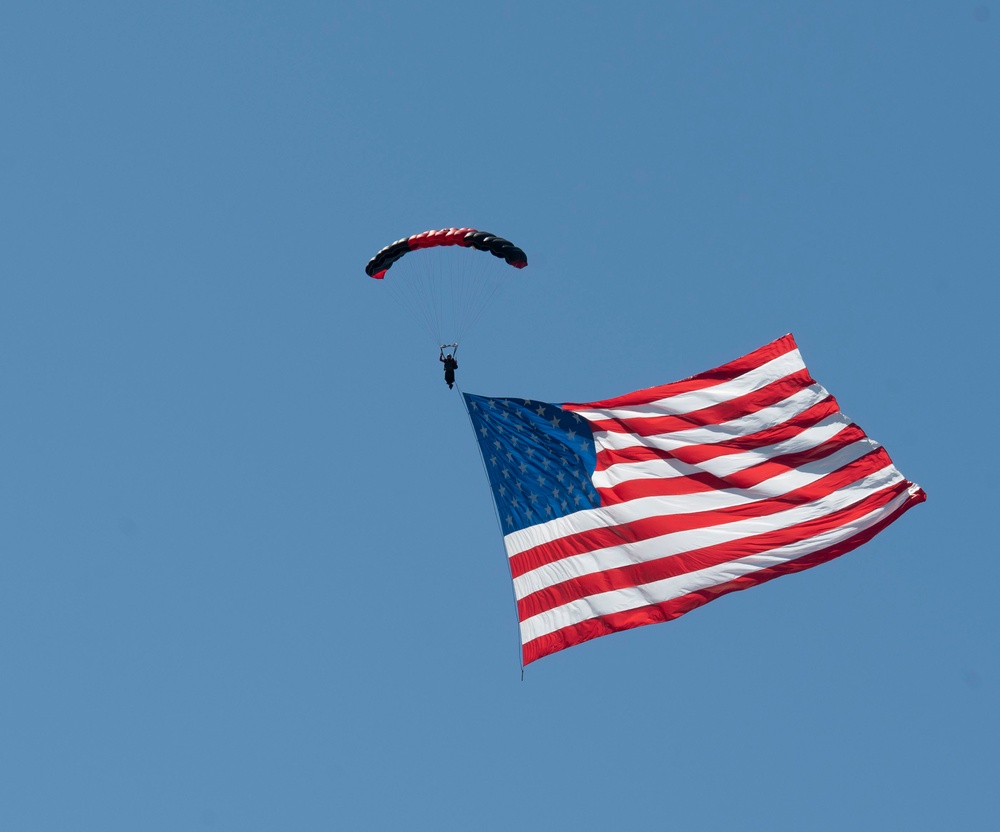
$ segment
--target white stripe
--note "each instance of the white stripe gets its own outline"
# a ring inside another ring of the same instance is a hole
[[[519,600],[530,594],[573,578],[677,555],[711,546],[729,543],[748,537],[789,528],[820,518],[855,504],[872,495],[903,481],[903,476],[890,464],[878,472],[821,498],[783,511],[759,517],[745,518],[726,523],[665,534],[654,538],[593,550],[545,564],[514,579],[515,596]]]
[[[593,618],[664,602],[701,590],[722,584],[741,576],[751,574],[807,555],[849,539],[875,524],[903,505],[912,495],[906,491],[884,507],[868,514],[848,526],[839,527],[819,535],[762,553],[649,584],[596,594],[544,612],[520,623],[522,645],[532,640]]]
[[[722,423],[644,437],[635,434],[598,430],[593,431],[597,450],[617,450],[639,446],[668,450],[684,445],[713,444],[753,434],[779,425],[795,417],[828,397],[829,393],[821,385],[813,384],[770,406]]]
[[[510,557],[533,547],[571,534],[628,523],[647,517],[708,511],[751,503],[780,496],[810,484],[864,456],[872,450],[870,442],[867,438],[853,443],[824,458],[784,472],[748,489],[731,488],[687,494],[647,497],[639,498],[619,504],[584,510],[512,532],[505,537],[506,548]]]
[[[591,478],[595,488],[611,488],[624,482],[639,479],[669,479],[697,474],[706,470],[703,463],[693,464],[672,458],[618,463],[601,471],[595,471]]]
[[[713,386],[668,397],[642,405],[625,406],[611,409],[591,409],[575,411],[592,420],[611,418],[633,418],[656,417],[689,413],[719,404],[751,393],[805,368],[800,352],[795,349],[737,377]]]
[[[672,459],[617,463],[601,471],[595,472],[592,478],[596,488],[609,488],[630,480],[669,478],[703,472],[707,472],[719,477],[725,477],[760,464],[774,457],[792,453],[797,453],[817,447],[828,441],[852,423],[842,414],[837,412],[790,438],[774,444],[738,453],[729,454],[709,459],[696,464],[691,464]],[[675,449],[683,446],[678,442]]]

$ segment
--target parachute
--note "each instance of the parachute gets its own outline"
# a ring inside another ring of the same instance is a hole
[[[488,251],[497,257],[502,258],[510,265],[519,269],[527,266],[527,258],[523,251],[508,241],[495,235],[470,228],[451,228],[440,230],[429,230],[398,241],[380,250],[369,262],[366,267],[366,273],[373,278],[382,279],[390,267],[406,253],[413,250],[443,246],[456,246],[471,247],[481,251]]]
[[[468,329],[482,314],[509,278],[510,268],[521,269],[527,265],[527,258],[523,250],[507,240],[490,233],[467,227],[425,231],[397,241],[381,249],[366,265],[365,273],[378,281],[427,332],[436,345],[459,343]],[[419,251],[418,255],[399,261],[409,253]],[[482,257],[475,252],[489,253],[494,257]],[[397,264],[391,275],[387,279],[387,272]]]

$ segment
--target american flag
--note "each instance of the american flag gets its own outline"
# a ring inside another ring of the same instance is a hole
[[[688,379],[593,403],[561,404],[464,394],[482,454],[503,533],[517,602],[523,665],[570,646],[614,632],[673,619],[720,596],[828,561],[864,543],[925,497],[924,491],[901,475],[884,449],[842,413],[835,399],[812,379],[790,334],[734,361]]]

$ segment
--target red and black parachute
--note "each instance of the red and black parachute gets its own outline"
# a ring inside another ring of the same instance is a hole
[[[439,230],[429,230],[397,241],[379,251],[368,263],[365,270],[368,275],[377,279],[382,279],[389,268],[407,252],[441,246],[456,246],[469,247],[482,251],[488,251],[496,257],[504,259],[509,265],[519,269],[527,266],[527,259],[524,251],[509,241],[490,233],[470,228],[451,228]]]
[[[520,270],[528,264],[523,250],[504,238],[468,227],[425,231],[397,241],[379,251],[368,263],[365,270],[368,275],[379,280],[379,289],[394,298],[425,330],[436,345],[458,343],[478,320],[492,302],[510,283],[510,266]],[[383,280],[388,270],[406,253],[425,250],[400,262],[391,279]],[[493,257],[481,257],[475,250],[491,253]]]

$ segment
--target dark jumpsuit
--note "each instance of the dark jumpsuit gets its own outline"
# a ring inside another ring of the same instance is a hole
[[[449,389],[453,387],[455,379],[455,371],[458,367],[458,363],[456,359],[450,355],[438,357],[439,359],[444,365],[444,377]]]

